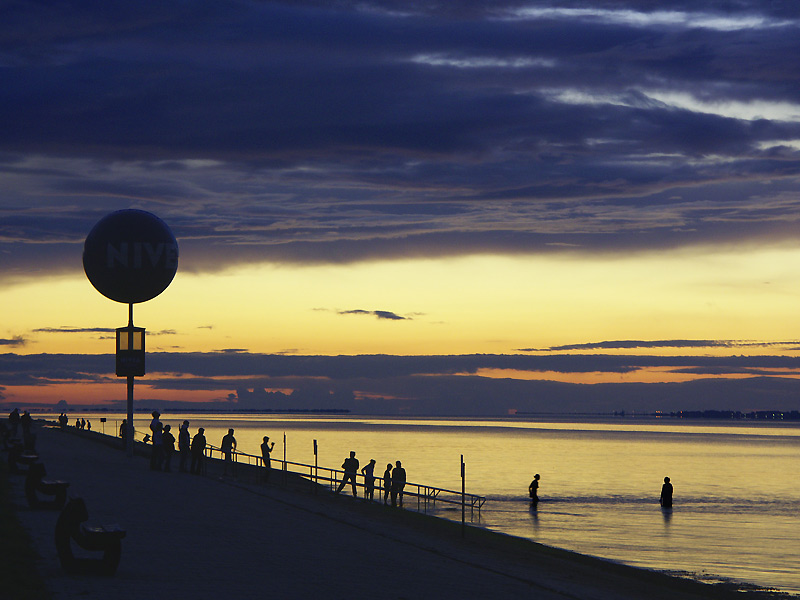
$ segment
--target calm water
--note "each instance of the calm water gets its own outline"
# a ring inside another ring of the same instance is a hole
[[[488,497],[475,525],[547,544],[643,567],[681,573],[709,581],[731,579],[800,594],[800,537],[800,486],[796,483],[800,457],[800,425],[657,421],[537,422],[511,420],[403,419],[348,417],[314,417],[215,415],[164,415],[161,420],[176,429],[185,417],[193,435],[199,426],[205,427],[208,442],[218,446],[227,429],[233,426],[240,451],[258,455],[263,435],[276,442],[273,458],[283,459],[285,432],[287,460],[314,465],[313,440],[318,440],[318,465],[337,469],[352,449],[364,465],[371,457],[377,460],[376,474],[382,473],[386,463],[401,460],[411,482],[460,491],[460,456],[464,454],[468,492]],[[664,475],[671,477],[675,490],[675,507],[671,513],[662,512],[657,500]],[[539,510],[531,511],[526,489],[534,473],[541,473]],[[437,505],[437,515],[460,520],[460,512]],[[107,414],[106,433],[117,429],[122,416]],[[138,432],[148,432],[149,418],[134,421]],[[102,430],[98,415],[87,415],[96,430]]]

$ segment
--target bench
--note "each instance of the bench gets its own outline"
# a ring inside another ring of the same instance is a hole
[[[26,453],[24,445],[20,443],[14,443],[10,448],[8,452],[8,463],[9,471],[14,474],[23,474],[27,472],[30,466],[38,461],[38,455],[31,453]],[[21,469],[20,464],[26,467],[25,469]]]
[[[43,480],[46,473],[45,466],[41,463],[34,463],[29,466],[25,484],[25,489],[26,495],[30,508],[35,509],[53,509],[57,510],[62,508],[66,501],[68,482],[62,481]],[[39,498],[39,494],[52,497],[48,499]]]
[[[55,531],[55,543],[61,565],[66,573],[81,575],[114,575],[120,562],[121,552],[121,541],[127,533],[116,525],[108,526],[85,526],[84,522],[88,520],[88,512],[83,498],[72,498],[64,507],[57,521]],[[101,557],[81,558],[74,556],[72,548],[72,541],[83,550],[103,553]]]

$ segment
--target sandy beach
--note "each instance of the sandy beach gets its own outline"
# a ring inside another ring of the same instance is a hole
[[[433,597],[444,599],[487,598],[595,599],[600,600],[774,597],[764,592],[739,592],[592,558],[469,527],[463,538],[460,525],[416,513],[326,493],[312,494],[310,487],[283,486],[277,476],[268,484],[219,476],[214,465],[206,476],[151,471],[145,457],[127,458],[121,450],[99,442],[94,436],[37,425],[37,451],[50,479],[70,481],[70,495],[84,498],[93,524],[118,524],[126,530],[119,569],[114,577],[82,577],[66,575],[60,567],[53,540],[57,511],[30,510],[24,497],[24,476],[10,476],[19,519],[29,532],[40,557],[38,568],[56,600],[107,598],[122,600],[148,598],[350,598],[371,596],[394,599]]]

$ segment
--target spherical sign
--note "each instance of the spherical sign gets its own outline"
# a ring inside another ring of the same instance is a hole
[[[129,209],[109,214],[97,223],[86,238],[83,255],[84,270],[91,283],[101,294],[117,302],[129,304],[145,302],[157,296],[169,286],[177,270],[178,260],[178,247],[177,242],[169,227],[158,216],[145,211]]]

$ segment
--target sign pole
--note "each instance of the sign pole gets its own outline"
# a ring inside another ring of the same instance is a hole
[[[315,480],[315,484],[318,484],[318,444],[316,438],[313,441],[313,449],[315,464],[315,469],[314,474]],[[317,490],[315,486],[315,494]]]
[[[126,451],[129,458],[134,457],[134,437],[133,410],[134,388],[134,376],[129,374],[127,377],[127,420],[126,443]],[[133,328],[133,303],[129,303],[129,320],[128,327]],[[132,344],[132,336],[129,336],[128,345]]]

